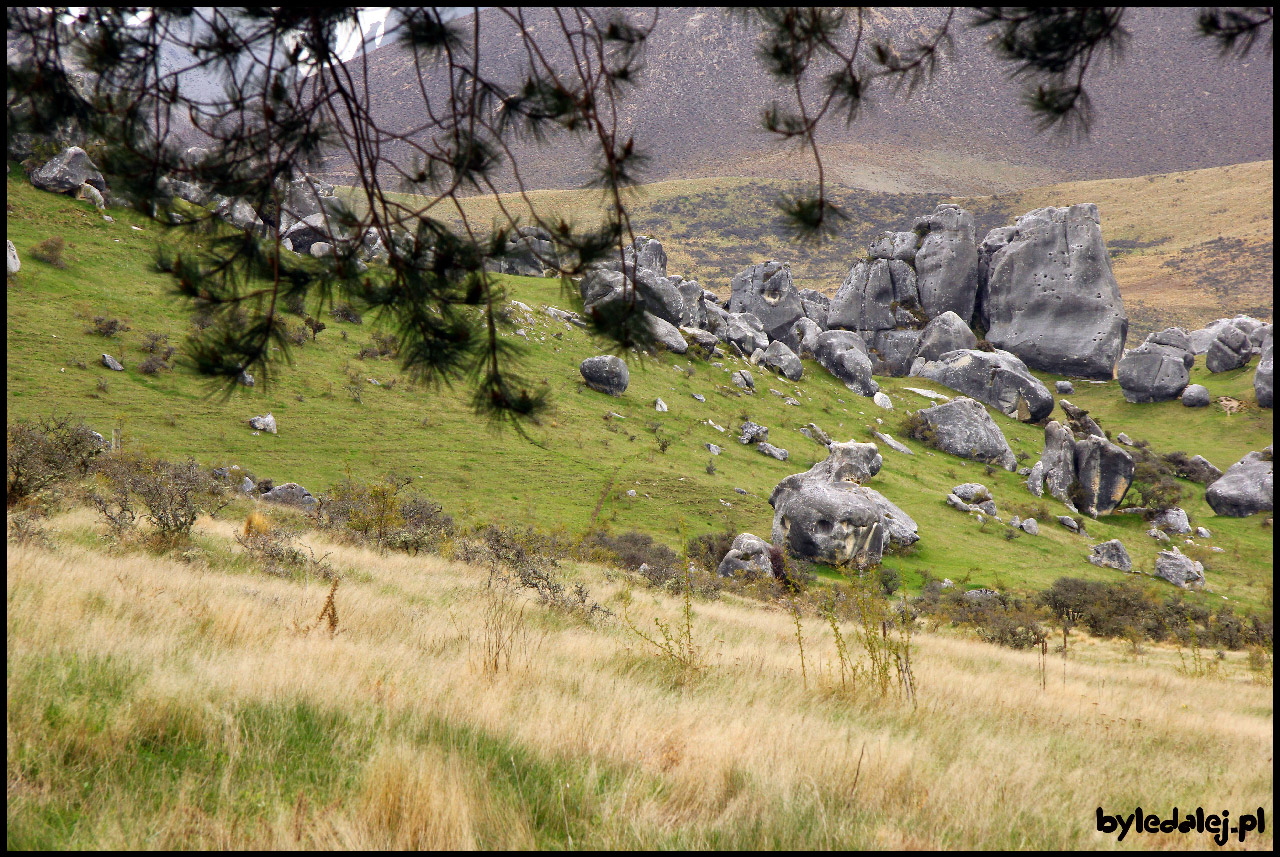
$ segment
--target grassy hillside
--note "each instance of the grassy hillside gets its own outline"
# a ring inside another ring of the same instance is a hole
[[[233,541],[239,521],[200,521],[193,549],[179,558],[104,549],[96,516],[81,509],[52,520],[49,547],[11,545],[7,553],[7,844],[11,849],[552,848],[1194,849],[1213,847],[1205,834],[1100,834],[1094,812],[1222,811],[1273,811],[1273,688],[1237,651],[1196,671],[1190,652],[1099,641],[1073,631],[1068,657],[1004,649],[943,633],[918,633],[911,643],[918,706],[860,685],[842,687],[833,631],[814,617],[796,626],[787,610],[729,596],[689,605],[692,641],[705,667],[693,674],[677,669],[636,636],[621,617],[591,623],[487,583],[487,570],[430,557],[385,556],[311,535],[305,540],[345,575],[333,596],[337,633],[314,627],[329,585],[267,576],[240,559]],[[587,564],[566,570],[595,597],[650,631],[655,617],[682,628],[684,604]],[[511,641],[498,670],[485,667],[497,637]],[[1270,824],[1242,847],[1269,850],[1275,838]],[[837,623],[860,666],[857,625]]]
[[[491,430],[471,414],[467,389],[428,390],[409,384],[391,359],[357,360],[375,327],[332,321],[318,340],[281,355],[270,388],[236,389],[224,400],[183,368],[150,376],[138,372],[144,335],[158,331],[179,346],[191,323],[152,260],[159,227],[122,211],[107,225],[84,203],[42,193],[10,177],[8,231],[23,260],[23,272],[8,285],[6,403],[10,419],[42,416],[55,409],[82,415],[104,435],[121,426],[127,446],[173,458],[191,455],[211,466],[234,463],[277,482],[296,481],[317,492],[348,474],[369,479],[390,471],[408,474],[457,517],[580,532],[590,527],[643,530],[679,549],[693,536],[726,528],[768,536],[773,515],[766,498],[778,480],[823,458],[826,451],[797,432],[811,420],[839,440],[867,440],[875,419],[902,441],[905,414],[929,402],[906,387],[942,388],[916,379],[880,379],[895,408],[888,412],[849,392],[811,361],[796,385],[754,368],[758,394],[745,397],[729,385],[729,373],[743,364],[726,358],[720,366],[672,355],[630,360],[631,385],[622,399],[585,389],[576,366],[601,347],[579,330],[541,313],[543,304],[568,305],[555,281],[508,277],[509,295],[533,308],[532,316],[515,310],[516,321],[527,333],[526,374],[549,387],[555,410],[525,438]],[[1119,515],[1088,524],[1090,539],[1071,534],[1051,520],[1064,508],[1032,497],[1014,473],[984,474],[983,468],[906,441],[917,453],[909,458],[886,450],[885,468],[872,484],[916,519],[923,539],[909,555],[890,558],[910,587],[918,587],[921,571],[1003,589],[1041,589],[1063,574],[1113,580],[1119,575],[1086,562],[1090,541],[1123,538],[1139,570],[1152,571],[1156,547],[1137,517]],[[1115,384],[1083,384],[1072,400],[1093,412],[1109,430],[1149,440],[1156,449],[1201,453],[1222,469],[1272,439],[1272,412],[1252,408],[1230,416],[1217,407],[1192,412],[1175,402],[1139,406],[1124,403]],[[1203,501],[1203,488],[1184,482],[1185,508],[1225,552],[1203,554],[1209,586],[1197,599],[1259,607],[1267,597],[1272,565],[1271,530],[1262,517],[1218,519]],[[983,527],[942,502],[952,485],[977,480],[990,486],[1003,514],[1034,515],[1042,521],[1041,536],[1006,541],[1001,527]],[[1192,378],[1220,394],[1253,403],[1252,368],[1210,376],[1200,361]],[[770,442],[791,451],[789,462],[778,462],[736,442],[734,430],[747,417],[770,427]],[[1016,451],[1034,459],[1042,450],[1043,431],[994,415]],[[30,248],[53,235],[66,239],[65,269],[36,261]],[[111,339],[87,332],[96,316],[124,319],[132,329]],[[253,436],[245,420],[269,411],[278,419],[280,435]],[[110,373],[99,361],[104,350],[120,358],[127,371]],[[726,449],[714,458],[704,446],[710,441]],[[653,410],[658,396],[671,408],[662,415]]]
[[[640,187],[630,205],[634,232],[661,238],[670,258],[670,271],[698,279],[705,286],[726,295],[730,278],[746,266],[771,258],[790,262],[798,285],[833,294],[871,238],[884,230],[909,230],[918,216],[931,212],[939,201],[957,201],[975,214],[979,239],[991,228],[1011,224],[1017,216],[1039,207],[1090,201],[1099,204],[1103,230],[1135,338],[1173,324],[1195,329],[1214,319],[1243,312],[1267,319],[1272,316],[1273,164],[1270,160],[1218,168],[1140,177],[1056,184],[988,197],[950,197],[938,194],[896,192],[890,183],[880,192],[835,184],[833,198],[849,216],[839,239],[817,247],[798,247],[782,229],[775,203],[781,194],[798,192],[803,186],[795,182],[763,178],[723,177],[665,181]],[[594,191],[533,191],[528,196],[546,216],[560,216],[589,225],[599,219],[600,197]],[[499,214],[498,204],[488,197],[465,199],[466,214],[485,227]],[[508,194],[501,204],[516,213],[528,212],[522,198]]]

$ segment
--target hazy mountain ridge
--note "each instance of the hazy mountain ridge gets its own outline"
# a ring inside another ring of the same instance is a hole
[[[898,185],[884,189],[980,194],[1057,181],[1128,176],[1211,167],[1272,157],[1272,69],[1259,51],[1244,60],[1221,59],[1214,44],[1193,35],[1193,9],[1134,9],[1125,19],[1132,36],[1119,62],[1099,61],[1086,80],[1096,109],[1093,132],[1086,141],[1039,133],[1020,99],[1021,85],[1008,80],[1009,65],[997,59],[983,43],[988,34],[962,24],[953,28],[956,50],[941,61],[934,79],[910,97],[895,95],[879,82],[871,90],[860,118],[847,128],[833,121],[821,133],[830,167],[858,186],[876,187],[875,171],[891,173]],[[785,95],[762,70],[754,54],[754,30],[718,10],[662,9],[646,48],[645,67],[622,109],[623,122],[650,157],[645,181],[718,175],[767,175],[774,178],[809,178],[813,169],[811,159],[781,154],[790,150],[762,131],[758,113],[770,98]],[[389,44],[368,57],[372,110],[390,129],[405,130],[422,111],[413,57],[401,47]],[[515,150],[527,188],[579,187],[593,163],[573,140],[557,139],[554,146],[518,145]],[[480,13],[484,71],[512,83],[527,61],[513,25],[494,9]],[[874,28],[898,44],[929,29],[937,11],[893,9],[872,14]],[[557,23],[546,10],[526,10],[527,27],[549,46]],[[913,161],[934,161],[933,175],[919,176],[902,166]],[[443,97],[448,83],[428,76],[424,82],[433,99]],[[328,166],[335,179],[351,174],[337,159]]]

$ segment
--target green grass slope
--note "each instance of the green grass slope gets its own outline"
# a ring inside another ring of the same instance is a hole
[[[577,364],[601,350],[584,332],[543,314],[543,305],[569,306],[556,280],[505,277],[510,297],[533,309],[513,312],[516,324],[528,333],[523,373],[551,390],[553,412],[523,438],[511,430],[495,431],[471,412],[467,387],[430,389],[408,383],[392,359],[356,359],[377,328],[331,320],[318,339],[279,357],[270,386],[217,395],[205,380],[181,368],[148,377],[138,371],[144,334],[158,331],[180,346],[191,322],[153,258],[162,227],[126,212],[114,211],[115,223],[104,223],[86,203],[39,192],[14,175],[9,176],[7,229],[24,267],[8,284],[6,404],[10,421],[59,411],[79,414],[104,435],[121,426],[127,446],[172,458],[192,456],[211,466],[236,463],[260,476],[322,490],[345,475],[367,479],[392,471],[412,476],[424,492],[464,519],[580,531],[593,526],[642,530],[677,548],[694,536],[726,528],[768,536],[773,516],[766,498],[779,480],[824,458],[826,451],[797,431],[811,420],[838,440],[868,440],[874,422],[917,452],[908,457],[884,448],[885,466],[871,484],[917,520],[922,539],[908,555],[886,558],[913,588],[923,572],[1002,589],[1040,589],[1062,575],[1114,580],[1120,574],[1086,562],[1092,541],[1122,538],[1140,571],[1153,571],[1157,546],[1136,516],[1114,516],[1088,523],[1089,538],[1069,533],[1053,520],[1065,507],[1030,495],[1020,477],[929,450],[903,436],[906,413],[929,403],[908,386],[950,392],[921,378],[877,379],[895,405],[889,412],[848,391],[810,360],[797,384],[753,367],[758,393],[742,396],[730,383],[728,373],[746,364],[731,358],[712,363],[671,354],[629,359],[631,385],[620,399],[593,392],[582,384]],[[1107,429],[1150,441],[1155,450],[1200,453],[1224,470],[1246,453],[1272,442],[1272,413],[1255,408],[1252,368],[1210,376],[1200,359],[1191,380],[1252,405],[1242,413],[1187,409],[1177,402],[1135,406],[1124,402],[1116,384],[1079,383],[1071,401],[1091,411]],[[1270,517],[1217,518],[1203,501],[1203,487],[1186,481],[1183,506],[1225,552],[1196,554],[1206,565],[1209,591],[1196,597],[1257,607],[1269,598],[1272,560]],[[949,488],[967,480],[989,485],[1004,516],[1015,513],[1040,517],[1041,535],[1006,540],[1004,526],[986,525],[944,505]],[[790,461],[778,462],[736,442],[736,429],[746,417],[770,427],[769,442],[790,451]],[[1043,448],[1043,430],[992,413],[1016,451],[1034,460]],[[30,248],[53,235],[65,238],[65,269],[35,260]],[[125,319],[131,329],[111,340],[87,331],[96,315]],[[269,411],[278,419],[280,434],[253,436],[246,420]],[[123,374],[100,365],[103,351],[122,359]],[[714,458],[704,446],[710,441],[725,449]],[[659,396],[669,405],[667,414],[653,409]],[[354,374],[361,402],[348,390]]]

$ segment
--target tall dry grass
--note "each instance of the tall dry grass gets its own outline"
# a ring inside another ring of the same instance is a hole
[[[332,590],[327,580],[295,582],[230,567],[220,559],[240,529],[234,522],[202,520],[197,529],[204,548],[181,559],[105,552],[84,535],[95,524],[81,511],[52,522],[54,548],[10,545],[7,561],[9,844],[13,847],[298,847],[302,848],[649,847],[1110,848],[1115,840],[1093,831],[1096,806],[1112,812],[1272,808],[1272,696],[1233,654],[1213,680],[1180,676],[1176,651],[1151,646],[1141,660],[1125,656],[1121,645],[1086,639],[1073,644],[1065,678],[1052,668],[1042,690],[1036,652],[1011,651],[946,634],[917,634],[912,641],[918,707],[891,696],[839,694],[840,666],[831,627],[819,617],[801,619],[808,682],[800,676],[792,614],[730,597],[692,604],[694,644],[704,647],[708,667],[692,680],[676,673],[618,620],[594,624],[531,602],[519,614],[500,668],[492,668],[493,603],[485,570],[430,557],[389,556],[304,536],[345,577],[333,596],[340,624],[309,632]],[[626,607],[637,622],[681,622],[683,603],[584,567],[572,569],[601,603]],[[1200,849],[1209,843],[1201,835],[1129,834],[1123,847]],[[1244,846],[1270,848],[1270,829]]]

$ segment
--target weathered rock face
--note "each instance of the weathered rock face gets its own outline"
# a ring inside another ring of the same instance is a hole
[[[907,375],[913,361],[920,334],[919,330],[888,330],[862,333],[872,364],[872,372],[876,375],[902,377]]]
[[[728,342],[736,346],[744,355],[752,354],[758,349],[766,349],[769,343],[767,335],[760,320],[752,313],[730,313],[727,317],[727,324],[723,338]]]
[[[750,313],[759,319],[769,340],[781,340],[793,349],[800,344],[794,338],[792,327],[805,313],[801,299],[792,281],[789,267],[774,261],[751,266],[734,276],[731,282],[730,313]]]
[[[707,314],[701,287],[698,281],[672,278],[682,299],[681,314],[681,326],[697,328],[704,328],[707,323]]]
[[[1168,533],[1182,535],[1191,533],[1192,530],[1186,511],[1178,507],[1174,507],[1161,512],[1152,520],[1153,526],[1157,527]]]
[[[75,193],[86,183],[101,191],[105,191],[107,187],[101,173],[85,151],[77,146],[71,146],[32,172],[30,178],[32,185],[42,190],[57,193]]]
[[[773,535],[775,544],[783,545],[795,555],[836,564],[852,563],[862,569],[879,563],[886,540],[908,545],[919,539],[917,525],[906,513],[877,492],[857,484],[878,472],[882,460],[874,444],[831,444],[829,457],[803,473],[790,475],[779,483],[769,498],[775,512]]]
[[[739,442],[745,445],[767,440],[769,429],[752,421],[748,420],[743,423],[740,432]]]
[[[1255,374],[1253,385],[1259,406],[1265,408],[1273,408],[1273,339],[1272,335],[1267,335],[1262,345],[1261,356]]]
[[[1117,508],[1127,492],[1133,478],[1135,463],[1129,454],[1105,438],[1091,436],[1075,441],[1075,456],[1076,480],[1081,489],[1076,504],[1080,511],[1095,518],[1100,514],[1109,514]]]
[[[1217,373],[1234,370],[1244,366],[1252,356],[1252,347],[1247,333],[1232,323],[1221,327],[1208,349],[1206,356],[1206,366],[1210,372]]]
[[[988,322],[987,338],[993,345],[1016,354],[1031,368],[1085,378],[1110,379],[1123,350],[1128,324],[1099,225],[1096,205],[1080,204],[1065,208],[1041,208],[1018,218],[1015,235],[992,256],[984,306]]]
[[[801,356],[812,356],[816,345],[817,338],[824,330],[810,318],[806,317],[797,321],[793,327],[793,334],[799,342],[799,349],[794,352]]]
[[[1189,380],[1189,371],[1183,357],[1190,353],[1168,346],[1147,342],[1123,356],[1116,373],[1126,401],[1137,403],[1147,403],[1171,400],[1178,397],[1186,387]]]
[[[736,536],[730,548],[715,571],[721,577],[743,576],[749,578],[772,575],[772,564],[770,558],[771,544],[750,533],[743,533]]]
[[[645,236],[637,236],[633,244],[624,249],[624,260],[633,264],[638,268],[653,270],[663,277],[667,276],[667,267],[668,259],[662,245],[658,240],[649,238]]]
[[[953,204],[939,204],[933,214],[920,219],[916,227],[928,230],[919,247],[914,261],[920,304],[927,317],[932,318],[950,310],[967,322],[973,315],[979,280],[979,263],[974,221],[970,213]]]
[[[684,301],[679,288],[669,279],[651,268],[636,268],[629,262],[621,272],[604,266],[588,271],[579,284],[584,303],[584,309],[588,314],[606,310],[604,305],[617,301],[634,301],[636,307],[649,312],[673,325],[679,326],[685,314]]]
[[[1089,560],[1094,565],[1113,568],[1128,572],[1132,570],[1132,564],[1126,549],[1120,540],[1114,539],[1093,546]]]
[[[266,492],[262,493],[260,497],[263,501],[295,506],[303,508],[311,508],[317,505],[318,501],[309,491],[298,484],[290,482],[277,486]]]
[[[1233,318],[1226,318],[1215,320],[1204,328],[1192,331],[1188,334],[1194,354],[1205,354],[1224,327],[1229,326],[1236,326],[1248,335],[1255,331],[1264,323],[1247,315],[1241,315]]]
[[[1244,517],[1263,511],[1273,511],[1273,474],[1272,449],[1269,445],[1264,452],[1251,452],[1229,468],[1223,476],[1210,484],[1206,490],[1205,499],[1217,515],[1232,517]]]
[[[1173,327],[1149,335],[1143,344],[1163,345],[1181,352],[1183,361],[1188,371],[1192,368],[1195,356],[1190,337],[1183,328]]]
[[[1067,399],[1061,399],[1058,403],[1067,417],[1066,425],[1077,438],[1089,435],[1097,437],[1106,437],[1105,433],[1097,423],[1089,416],[1087,411],[1072,404]]]
[[[831,302],[829,297],[812,289],[802,289],[797,292],[800,296],[805,316],[817,324],[821,331],[827,329],[829,311]]]
[[[500,273],[522,276],[542,276],[545,270],[557,268],[559,262],[558,253],[549,231],[539,227],[527,226],[519,228],[515,236],[504,244],[502,255],[494,260],[494,269]]]
[[[929,441],[935,448],[962,457],[996,464],[1012,472],[1016,469],[1016,459],[1003,434],[982,405],[973,399],[962,396],[946,403],[919,410],[917,414],[925,422],[926,434],[932,436]]]
[[[872,331],[893,329],[896,325],[891,305],[894,301],[893,286],[888,262],[883,259],[870,262],[861,261],[854,265],[832,300],[827,320],[828,327],[833,329],[860,330]]]
[[[1210,394],[1207,388],[1202,385],[1196,384],[1191,384],[1186,387],[1183,392],[1181,398],[1181,402],[1184,406],[1195,408],[1206,407],[1210,404],[1211,400]]]
[[[321,179],[308,175],[284,185],[285,198],[281,206],[280,218],[278,226],[280,233],[285,234],[297,223],[313,216],[326,214],[335,215],[340,211],[341,205],[334,195],[334,186]]]
[[[629,381],[629,372],[624,362],[615,355],[603,355],[585,359],[580,365],[580,372],[588,386],[595,390],[619,397],[627,388]]]
[[[688,351],[688,344],[684,337],[676,326],[646,311],[643,316],[655,342],[672,353],[683,354]]]
[[[736,371],[731,374],[731,383],[749,393],[753,393],[755,389],[754,380],[752,373],[745,369]]]
[[[762,361],[763,365],[778,372],[791,381],[800,380],[803,374],[803,364],[797,355],[781,341],[773,341],[766,350]]]
[[[1171,551],[1160,551],[1157,555],[1155,566],[1155,575],[1168,581],[1181,588],[1204,585],[1203,564],[1192,560],[1181,553],[1179,549],[1175,546]]]
[[[1070,489],[1075,482],[1075,456],[1074,437],[1070,429],[1055,421],[1050,421],[1045,427],[1045,446],[1040,460],[1032,469],[1028,484],[1034,494],[1041,497],[1041,491],[1036,488],[1041,485],[1054,498],[1075,508],[1069,496]]]
[[[1037,422],[1050,414],[1054,407],[1054,397],[1042,383],[1030,373],[1025,364],[1014,355],[1003,351],[988,352],[976,350],[946,352],[936,360],[927,362],[916,370],[917,375],[937,382],[998,409],[1010,417]],[[1019,401],[1026,405],[1023,414],[1019,414]]]
[[[11,240],[7,240],[7,275],[12,275],[18,273],[21,267],[19,258],[17,253],[16,248]]]
[[[111,355],[104,353],[101,355],[103,365],[107,368],[113,371],[123,371],[124,367]]]
[[[851,331],[832,330],[824,332],[816,338],[814,352],[816,361],[854,392],[864,396],[871,396],[880,389],[872,377],[872,364],[861,336]]]
[[[869,253],[873,259],[897,260],[913,263],[915,259],[919,244],[919,237],[913,232],[884,232],[869,245]]]
[[[955,312],[949,310],[931,319],[921,332],[915,355],[929,361],[937,360],[944,354],[952,351],[973,349],[977,342],[977,338],[970,328]]]
[[[237,228],[265,238],[269,231],[267,227],[250,204],[242,199],[227,199],[223,198],[217,205],[214,210],[215,215]]]

